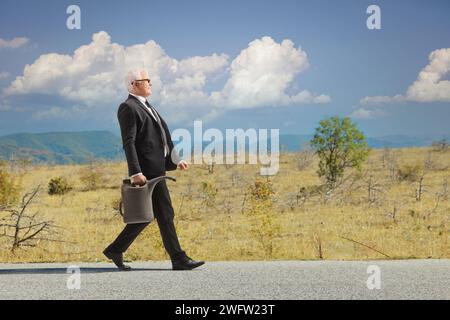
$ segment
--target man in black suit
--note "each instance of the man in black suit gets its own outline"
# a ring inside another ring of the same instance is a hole
[[[128,167],[128,171],[132,185],[144,185],[147,179],[165,175],[166,170],[174,170],[178,167],[182,170],[186,170],[189,166],[187,162],[179,159],[173,144],[167,124],[145,98],[151,96],[151,82],[146,70],[138,70],[127,73],[127,81],[129,95],[126,101],[120,105],[117,114],[120,126],[122,139]],[[171,259],[173,270],[190,270],[205,263],[202,261],[196,261],[188,257],[180,246],[173,221],[174,213],[165,179],[157,184],[153,192],[152,199],[154,212],[165,248]],[[120,270],[131,270],[129,266],[123,264],[123,254],[141,232],[149,223],[137,223],[135,224],[127,224],[119,235],[104,251],[105,256],[112,260]]]

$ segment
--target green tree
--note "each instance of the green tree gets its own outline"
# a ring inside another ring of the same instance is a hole
[[[315,134],[310,143],[315,148],[316,152],[320,159],[318,173],[320,177],[325,177],[328,189],[334,189],[342,180],[345,168],[352,168],[361,169],[361,165],[367,158],[370,150],[363,134],[351,120],[349,117],[342,118],[335,116],[336,117],[326,118],[320,121],[320,126],[316,129]]]

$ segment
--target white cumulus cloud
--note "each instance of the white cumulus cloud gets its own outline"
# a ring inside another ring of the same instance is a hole
[[[450,81],[444,79],[450,72],[450,47],[433,51],[429,56],[429,63],[419,74],[415,82],[409,86],[405,95],[385,96],[369,96],[361,99],[360,103],[364,105],[373,104],[398,103],[407,101],[418,102],[450,102]]]
[[[418,78],[409,88],[406,95],[409,100],[417,101],[421,102],[450,101],[450,81],[441,79],[450,72],[450,48],[433,51],[429,56],[430,63],[420,72]]]
[[[211,55],[189,57],[179,60],[171,57],[153,40],[140,44],[125,46],[112,42],[108,33],[101,31],[93,35],[91,42],[76,49],[72,55],[53,53],[43,54],[31,64],[25,66],[23,75],[16,77],[4,91],[5,96],[23,95],[35,93],[59,96],[72,103],[84,104],[91,107],[110,105],[122,101],[126,95],[124,76],[128,70],[136,68],[145,68],[149,70],[153,86],[153,94],[150,100],[159,106],[168,107],[168,112],[178,120],[194,117],[218,115],[229,109],[295,105],[305,103],[328,103],[331,97],[303,90],[290,95],[286,93],[297,75],[308,68],[309,63],[306,52],[299,48],[295,48],[293,41],[287,40],[278,43],[269,37],[253,40],[230,64],[228,55],[215,53]],[[224,86],[220,91],[208,92],[208,84],[221,77],[226,77]],[[36,116],[39,117],[53,116],[63,113],[56,107]],[[186,107],[190,107],[187,113]]]
[[[300,92],[294,95],[289,96],[286,92],[296,76],[301,72],[307,69],[309,64],[306,52],[299,48],[295,48],[293,42],[289,40],[283,40],[280,44],[275,42],[272,38],[267,36],[253,41],[232,61],[230,69],[230,76],[224,88],[221,92],[212,92],[212,98],[216,106],[223,106],[230,108],[249,108],[261,106],[277,106],[307,103],[325,103],[330,101],[330,97],[323,95],[316,95],[306,90]]]

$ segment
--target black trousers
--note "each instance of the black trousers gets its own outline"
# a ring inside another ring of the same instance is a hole
[[[174,213],[168,188],[165,179],[156,185],[152,195],[152,201],[154,214],[157,221],[164,246],[172,261],[181,259],[186,256],[185,252],[181,249],[174,224]],[[105,250],[116,253],[124,253],[128,248],[149,223],[138,223],[136,224],[127,224],[123,230],[118,236]],[[150,179],[154,177],[146,177]]]

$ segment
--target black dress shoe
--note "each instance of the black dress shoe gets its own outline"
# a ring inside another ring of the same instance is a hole
[[[127,271],[131,270],[131,267],[123,263],[123,254],[121,253],[117,253],[109,252],[105,250],[103,253],[108,259],[111,259],[118,268],[123,271]]]
[[[196,261],[192,259],[189,257],[184,257],[186,258],[180,260],[172,261],[172,264],[173,270],[191,270],[200,266],[204,264],[206,262],[202,261]]]

